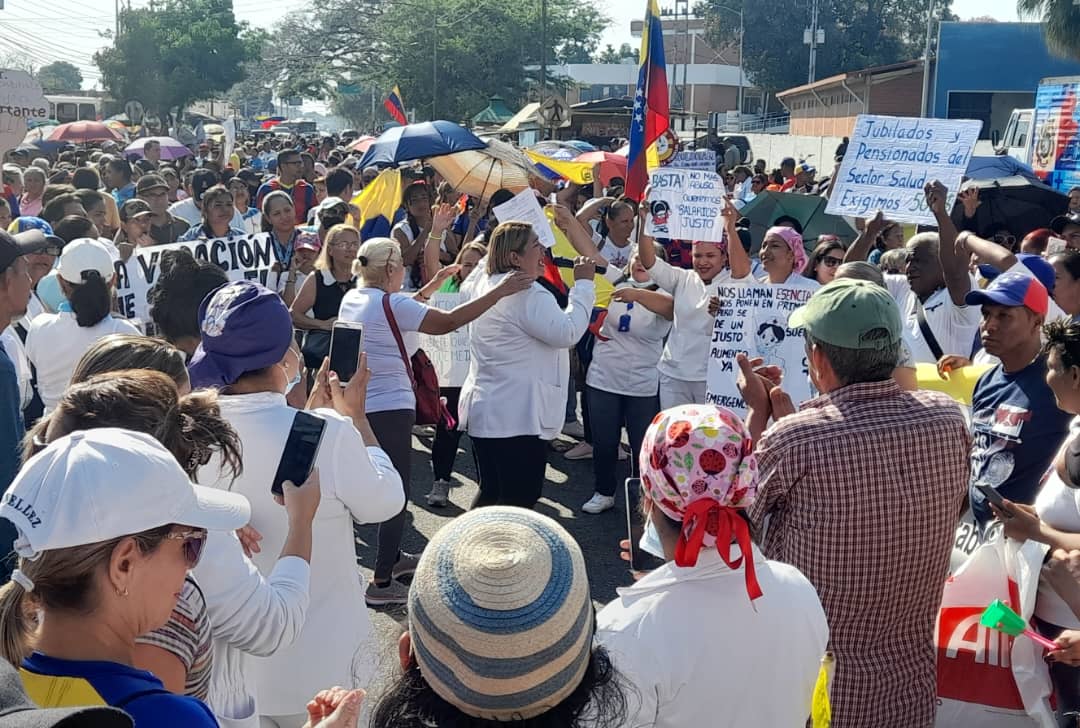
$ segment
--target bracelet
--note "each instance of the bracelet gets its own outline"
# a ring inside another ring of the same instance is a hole
[[[420,291],[417,291],[416,296],[422,300],[424,302],[429,302],[431,298],[427,296]]]
[[[444,230],[440,236],[434,236],[429,231],[428,239],[435,240],[439,240],[440,242],[444,241],[446,237],[447,231]]]

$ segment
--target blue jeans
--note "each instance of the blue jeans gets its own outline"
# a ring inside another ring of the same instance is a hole
[[[644,436],[652,420],[660,410],[658,395],[639,397],[616,394],[587,386],[586,394],[589,404],[593,453],[593,461],[596,492],[609,496],[615,496],[617,485],[618,452],[622,429],[626,428],[631,449],[631,473],[637,473],[637,460]]]

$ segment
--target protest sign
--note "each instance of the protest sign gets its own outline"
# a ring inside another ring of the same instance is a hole
[[[160,275],[162,253],[185,248],[197,259],[211,262],[222,268],[230,280],[254,280],[275,290],[277,274],[271,272],[275,259],[269,233],[159,245],[137,249],[127,261],[116,261],[118,311],[122,317],[149,321],[149,297]]]
[[[712,150],[690,150],[677,152],[670,162],[669,167],[673,168],[702,170],[715,172],[716,166],[716,152]]]
[[[946,211],[951,211],[964,173],[972,155],[982,121],[967,120],[911,118],[859,115],[846,152],[833,184],[826,212],[833,215],[870,218],[880,209],[888,220],[911,223],[934,224],[935,220],[926,203],[923,189],[926,183],[939,179],[948,189]]]
[[[557,241],[541,205],[532,189],[525,189],[506,202],[493,208],[495,215],[500,222],[513,221],[519,221],[531,224],[544,247],[549,248],[553,247]]]
[[[468,326],[464,326],[446,335],[437,335],[419,334],[420,345],[434,365],[439,381],[440,387],[462,387],[469,370],[471,357]],[[446,311],[466,302],[461,293],[435,293],[427,305]]]
[[[27,123],[31,121],[43,121],[49,118],[48,103],[43,94],[41,85],[24,70],[0,69],[0,154],[8,150],[16,148],[25,138],[27,131]]]
[[[663,167],[652,172],[650,180],[649,214],[646,221],[646,232],[653,237],[713,242],[724,242],[725,223],[722,214],[726,190],[720,177],[713,172]]]
[[[717,288],[721,304],[714,323],[707,376],[707,402],[730,409],[741,417],[746,417],[746,407],[736,385],[739,370],[735,355],[743,352],[750,358],[761,357],[766,365],[780,366],[784,374],[783,386],[797,406],[811,397],[808,369],[804,348],[804,328],[792,329],[787,324],[790,313],[806,303],[815,290],[810,285],[794,284],[771,285],[754,283],[747,285],[730,283]]]

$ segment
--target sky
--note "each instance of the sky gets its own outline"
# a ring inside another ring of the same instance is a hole
[[[100,79],[92,60],[93,52],[109,43],[98,34],[113,27],[115,0],[5,0],[4,9],[0,10],[0,56],[15,52],[28,56],[36,66],[59,60],[66,60],[78,66],[84,75],[84,86],[91,87]],[[645,0],[599,0],[595,3],[613,21],[601,37],[601,49],[606,43],[617,47],[626,41],[636,46],[640,41],[632,38],[629,31],[630,21],[644,16]],[[233,0],[237,18],[259,26],[269,26],[290,11],[304,6],[312,0]],[[987,15],[1003,21],[1016,20],[1015,0],[953,0],[953,11],[962,19]],[[149,4],[149,0],[130,0],[133,7]],[[660,0],[661,8],[671,6],[671,2]],[[520,0],[524,2],[536,2],[540,0]]]

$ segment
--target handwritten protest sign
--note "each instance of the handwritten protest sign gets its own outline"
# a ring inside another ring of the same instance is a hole
[[[162,253],[185,248],[197,259],[211,262],[222,268],[230,280],[255,280],[273,289],[277,275],[271,270],[275,260],[269,234],[261,233],[256,235],[168,244],[137,249],[127,261],[116,261],[118,312],[126,318],[149,320],[149,297],[160,275]]]
[[[859,115],[849,144],[837,174],[826,212],[835,215],[869,218],[881,209],[887,219],[901,222],[933,224],[935,220],[925,201],[923,187],[928,182],[938,179],[949,189],[946,210],[951,210],[963,175],[967,167],[981,128],[981,120],[933,119]]]
[[[814,289],[803,285],[727,284],[718,288],[721,305],[714,323],[707,376],[707,401],[729,409],[742,416],[746,416],[746,406],[738,390],[736,382],[739,370],[735,355],[744,352],[749,358],[762,357],[766,365],[780,366],[784,373],[783,385],[796,405],[812,397],[804,348],[804,329],[790,329],[787,322],[791,313],[808,301]]]
[[[720,177],[713,172],[665,167],[652,172],[650,182],[651,186],[649,212],[646,222],[646,232],[654,237],[714,242],[723,242],[725,226],[723,216],[725,187]]]
[[[446,335],[419,334],[420,347],[427,353],[435,368],[441,387],[462,387],[469,370],[471,356],[470,352],[468,326],[463,327]],[[436,293],[427,305],[443,310],[450,310],[467,301],[459,293]]]
[[[670,168],[705,170],[706,171],[715,172],[716,166],[716,152],[712,150],[689,150],[677,152],[669,164]]]
[[[541,243],[547,248],[553,247],[556,243],[555,235],[549,224],[542,207],[531,189],[525,189],[506,202],[493,208],[495,215],[500,222],[513,221],[525,222],[531,224]]]
[[[16,147],[23,141],[27,132],[27,123],[33,121],[43,121],[49,118],[48,103],[43,94],[41,84],[23,70],[0,69],[0,154]]]

